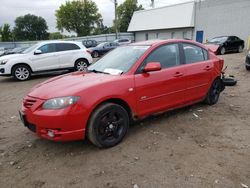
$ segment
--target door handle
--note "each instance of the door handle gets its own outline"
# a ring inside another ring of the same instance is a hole
[[[203,69],[208,71],[212,69],[212,67],[208,66],[207,66]]]
[[[176,72],[174,75],[174,77],[180,77],[184,75],[184,74],[180,72]]]

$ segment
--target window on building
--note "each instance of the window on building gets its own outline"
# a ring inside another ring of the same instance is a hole
[[[204,49],[195,45],[184,43],[183,46],[185,56],[186,60],[186,64],[190,64],[192,63],[204,61],[208,59],[208,52]]]
[[[148,33],[146,33],[145,36],[145,40],[148,40]]]
[[[156,39],[160,38],[159,37],[159,33],[156,33]]]
[[[171,39],[174,39],[175,37],[175,32],[171,32]]]
[[[168,44],[170,45],[165,45],[158,48],[151,53],[146,59],[143,64],[145,65],[150,62],[158,62],[160,63],[162,68],[174,67],[175,66],[179,65],[180,63],[179,51],[178,44]]]
[[[187,39],[187,32],[185,30],[183,33],[183,39]]]

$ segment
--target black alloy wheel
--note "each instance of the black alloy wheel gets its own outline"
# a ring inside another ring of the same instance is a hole
[[[212,105],[216,104],[218,101],[222,88],[222,83],[221,79],[216,79],[212,84],[212,85],[207,95],[206,100],[205,100],[207,104]]]
[[[104,147],[105,148],[114,146],[121,142],[128,130],[129,124],[129,117],[127,112],[122,106],[112,103],[106,103],[102,105],[96,110],[95,110],[90,119],[88,126],[87,135],[90,141],[95,145],[102,148]]]

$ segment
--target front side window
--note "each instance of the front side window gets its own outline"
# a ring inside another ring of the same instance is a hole
[[[184,43],[183,46],[185,56],[186,64],[190,64],[192,63],[204,61],[208,59],[208,53],[204,54],[204,49],[195,45]],[[205,52],[207,52],[206,50]]]
[[[56,51],[55,48],[55,44],[46,44],[37,49],[39,50],[43,53],[52,53]]]
[[[178,44],[168,44],[170,45],[165,45],[158,48],[151,53],[145,60],[143,64],[145,65],[150,62],[158,62],[160,63],[162,68],[174,67],[175,66],[179,65],[180,63],[179,49]]]

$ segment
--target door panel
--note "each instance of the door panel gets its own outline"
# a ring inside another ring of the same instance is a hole
[[[76,57],[80,50],[80,47],[75,44],[71,43],[57,43],[56,46],[59,56],[59,64],[60,68],[67,68],[74,67],[75,60],[77,60],[73,58]]]
[[[159,71],[139,74],[135,75],[136,96],[138,111],[141,114],[138,114],[142,116],[162,110],[166,110],[177,106],[183,104],[184,95],[186,84],[185,78],[183,77],[185,74],[185,69],[183,65],[178,67],[169,68]]]
[[[55,44],[46,44],[37,49],[42,51],[42,54],[33,55],[30,60],[32,61],[34,69],[34,71],[37,71],[50,70],[59,68],[59,57],[57,53],[55,51]]]
[[[204,97],[205,97],[207,93],[211,83],[213,66],[214,66],[213,61],[209,60],[208,59],[208,52],[200,47],[193,44],[187,43],[183,43],[183,49],[185,60],[186,66],[185,64],[186,73],[184,77],[187,82],[186,85],[185,99],[185,103],[196,102],[194,101],[200,100]]]
[[[157,48],[152,52],[148,56],[144,61],[139,69],[141,71],[145,67],[147,63],[154,62],[159,62],[161,66],[162,70],[153,72],[136,74],[135,77],[136,93],[136,97],[138,102],[137,106],[141,116],[167,109],[176,107],[182,104],[184,98],[184,94],[186,86],[186,82],[184,77],[185,73],[185,69],[183,65],[181,65],[181,60],[179,51],[180,47],[178,44],[172,43],[174,44],[163,45]]]
[[[211,83],[213,66],[214,65],[212,61],[205,61],[201,62],[197,62],[192,64],[189,64],[185,65],[186,70],[186,74],[185,77],[187,81],[187,85],[185,97],[186,102],[189,103],[189,102],[199,100],[206,96],[207,93],[209,89]]]

